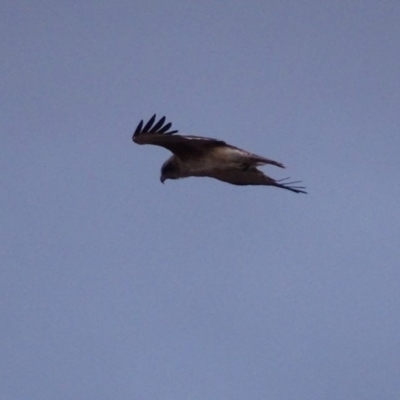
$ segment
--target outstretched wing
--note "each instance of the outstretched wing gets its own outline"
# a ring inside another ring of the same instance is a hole
[[[214,170],[210,176],[214,178],[231,184],[243,186],[250,185],[258,185],[273,186],[291,191],[297,193],[302,193],[306,194],[305,187],[297,185],[301,181],[292,181],[288,182],[288,178],[276,180],[266,175],[261,171],[254,167],[247,169],[228,168],[220,170]]]
[[[136,129],[133,135],[133,141],[138,144],[149,144],[163,147],[169,150],[177,156],[182,158],[202,155],[206,151],[212,148],[222,146],[227,146],[226,142],[210,138],[195,136],[172,135],[178,132],[178,130],[170,130],[172,123],[165,124],[166,116],[162,117],[156,124],[156,114],[154,114],[146,124],[141,120]]]

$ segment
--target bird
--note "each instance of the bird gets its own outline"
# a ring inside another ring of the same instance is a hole
[[[141,120],[135,130],[132,138],[135,143],[141,145],[154,145],[164,147],[173,153],[171,157],[164,162],[161,169],[160,181],[163,183],[168,179],[172,180],[189,177],[210,177],[228,183],[241,186],[252,185],[258,185],[271,186],[288,190],[297,193],[307,193],[304,186],[297,186],[301,181],[288,182],[289,178],[276,180],[264,174],[258,167],[264,165],[272,165],[282,168],[286,168],[282,163],[248,152],[218,139],[189,135],[175,135],[179,130],[171,130],[172,122],[166,123],[165,115],[156,122],[156,113],[145,123]]]

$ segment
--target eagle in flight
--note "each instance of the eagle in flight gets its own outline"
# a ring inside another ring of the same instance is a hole
[[[179,131],[171,129],[172,123],[165,123],[166,118],[162,117],[157,123],[154,114],[146,124],[141,120],[133,135],[133,141],[138,144],[148,144],[160,146],[170,150],[173,154],[162,166],[160,179],[163,184],[166,179],[176,179],[194,176],[201,177],[210,177],[235,185],[258,185],[273,186],[297,193],[307,193],[304,186],[295,186],[301,181],[287,182],[287,178],[280,180],[276,180],[266,175],[256,167],[263,165],[270,164],[281,168],[285,168],[283,164],[248,152],[219,140],[211,138],[187,135],[172,135]]]

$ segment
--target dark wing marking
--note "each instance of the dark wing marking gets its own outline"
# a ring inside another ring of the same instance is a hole
[[[169,150],[179,157],[187,157],[200,156],[207,150],[213,147],[222,146],[226,146],[226,143],[222,141],[210,138],[195,136],[184,136],[180,135],[170,136],[178,132],[178,130],[169,131],[173,123],[168,123],[164,125],[165,121],[165,117],[163,117],[153,126],[156,119],[156,115],[155,113],[143,127],[144,122],[141,120],[136,129],[133,135],[133,141],[138,144],[148,144],[161,146]]]
[[[301,183],[301,181],[283,182],[291,178],[287,177],[289,178],[279,179],[281,180],[275,180],[275,184],[272,186],[274,186],[286,189],[292,191],[296,193],[302,193],[306,194],[308,193],[304,190],[302,189],[307,189],[303,186],[292,186],[295,184]]]
[[[145,121],[141,120],[136,129],[133,136],[133,140],[135,141],[135,137],[138,137],[139,135],[148,134],[165,134],[170,135],[178,132],[178,130],[167,132],[173,124],[169,123],[164,126],[163,127],[165,120],[165,116],[160,119],[153,127],[153,125],[156,119],[156,114],[154,114],[146,124],[143,128],[143,122]]]

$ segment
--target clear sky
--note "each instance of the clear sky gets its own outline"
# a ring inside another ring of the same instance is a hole
[[[400,131],[400,3],[396,1],[277,1],[273,0],[221,1],[43,1],[3,1],[0,7],[1,192],[0,281],[1,329],[0,383],[2,400],[73,400],[82,399],[197,400],[275,400],[398,399],[400,391]],[[169,154],[165,149],[134,144],[130,138],[137,123],[155,113],[165,116],[183,133],[214,137],[286,164],[286,172],[272,166],[263,170],[275,178],[302,179],[309,192],[308,196],[268,187],[237,187],[211,179],[195,178],[159,183],[159,169]]]

